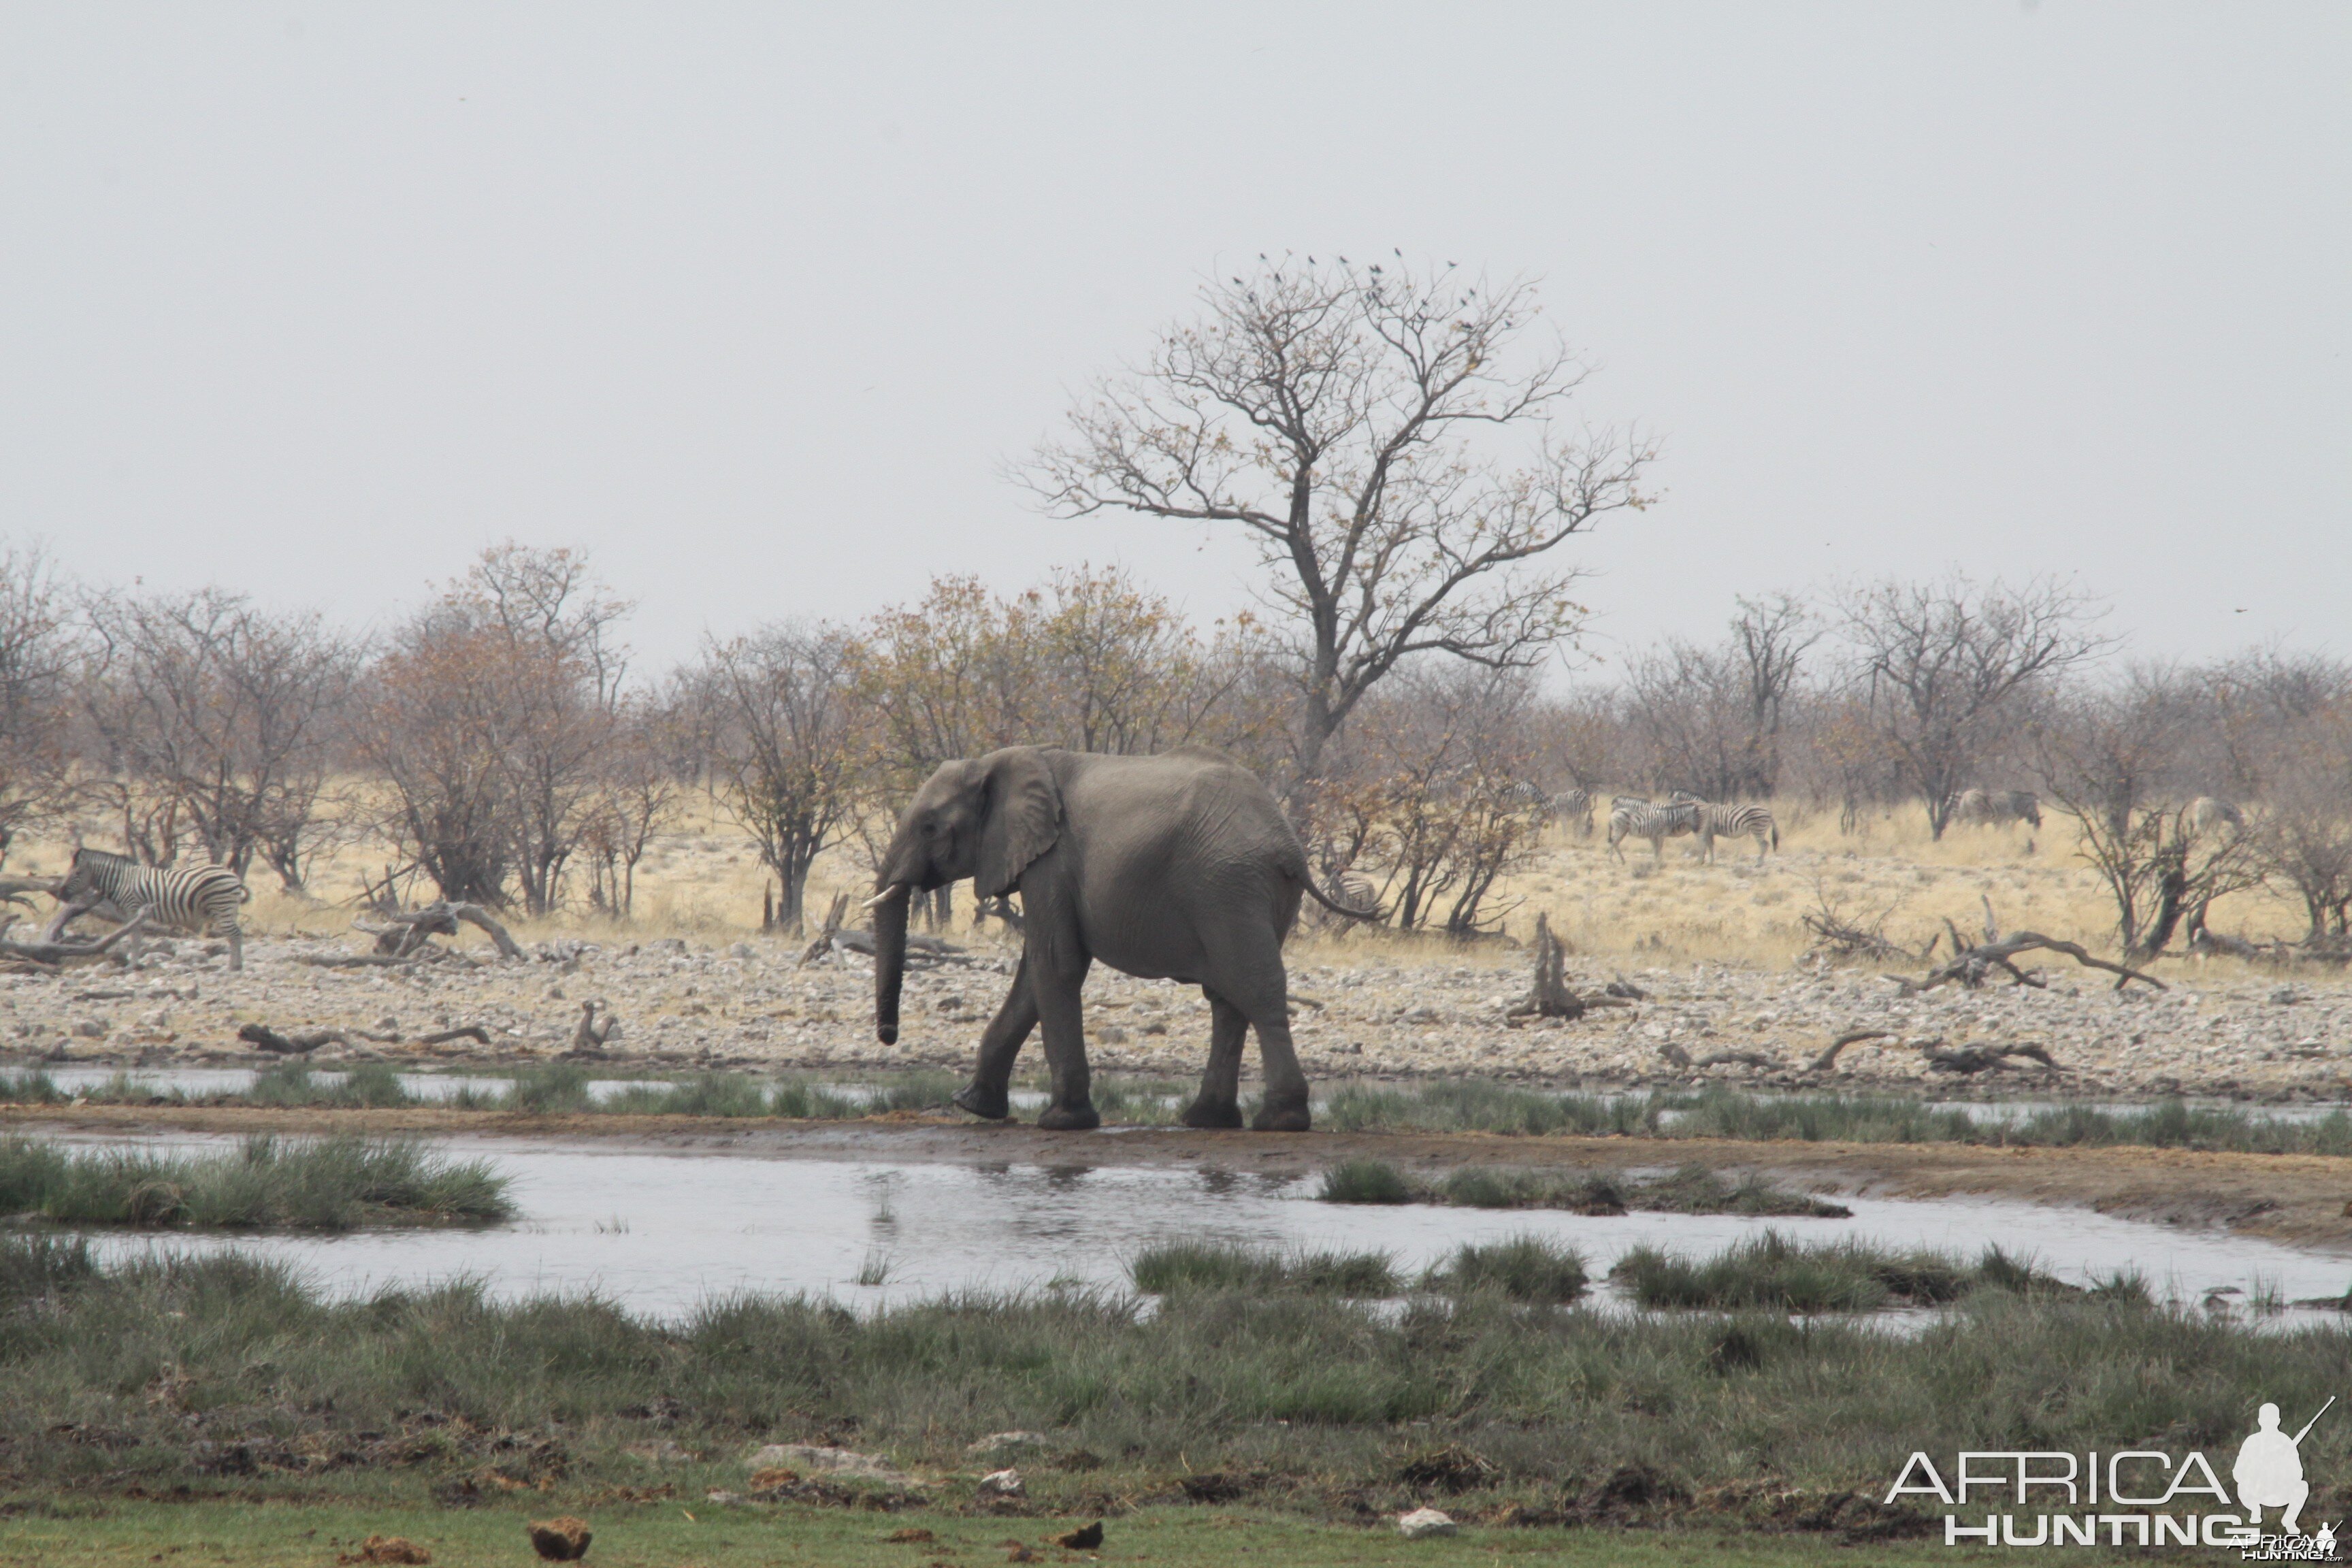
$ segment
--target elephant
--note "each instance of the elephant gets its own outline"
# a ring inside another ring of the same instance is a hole
[[[983,900],[1021,893],[1023,952],[1008,994],[982,1036],[972,1081],[952,1097],[955,1104],[986,1121],[1008,1118],[1010,1071],[1032,1029],[1042,1027],[1052,1095],[1036,1125],[1052,1131],[1097,1128],[1082,1030],[1081,987],[1095,960],[1132,975],[1199,984],[1212,1007],[1212,1044],[1199,1094],[1180,1119],[1194,1128],[1240,1128],[1238,1081],[1245,1030],[1256,1029],[1266,1088],[1256,1130],[1305,1131],[1310,1124],[1308,1089],[1291,1040],[1283,947],[1305,893],[1339,912],[1363,918],[1314,887],[1302,845],[1271,794],[1255,776],[1218,752],[1196,746],[1145,757],[1018,745],[942,763],[917,791],[877,867],[874,897],[877,1036],[886,1045],[897,1041],[910,897],[969,876]]]

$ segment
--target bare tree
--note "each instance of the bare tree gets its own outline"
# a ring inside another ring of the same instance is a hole
[[[689,782],[677,764],[683,704],[625,700],[616,719],[612,738],[599,762],[599,779],[595,797],[587,813],[582,845],[589,868],[589,907],[623,921],[634,916],[634,872],[656,834],[672,823]]]
[[[2180,752],[2195,710],[2183,681],[2169,669],[2137,668],[2115,689],[2076,694],[2052,718],[2035,727],[2034,742],[2045,790],[2080,831],[2081,853],[2105,883],[2116,908],[2118,942],[2127,956],[2154,957],[2184,931],[2192,941],[2202,929],[2216,899],[2259,884],[2263,868],[2251,842],[2239,834],[2199,833],[2184,809],[2152,803],[2178,791]]]
[[[2088,630],[2094,603],[2080,591],[2043,579],[2011,592],[1998,582],[1980,586],[1957,572],[1935,583],[1879,582],[1850,591],[1841,605],[1852,677],[1898,777],[1927,805],[1932,833],[1939,839],[1948,823],[1950,802],[2025,695],[2109,646]]]
[[[2352,934],[2352,683],[2330,680],[2303,689],[2312,699],[2275,707],[2260,743],[2242,748],[2260,754],[2257,773],[2270,781],[2262,812],[2249,831],[2267,871],[2303,899],[2308,921],[2306,941],[2314,944]]]
[[[8,546],[0,550],[0,858],[21,830],[63,806],[68,785],[69,693],[72,673],[81,659],[68,598],[49,561],[37,546]]]
[[[492,548],[436,602],[399,628],[377,666],[360,750],[394,786],[395,834],[450,900],[504,904],[509,879],[519,883],[529,913],[547,913],[558,905],[566,865],[586,834],[598,795],[601,764],[614,733],[625,658],[614,634],[629,606],[604,595],[576,553],[509,545]]]
[[[1440,922],[1446,933],[1463,938],[1493,929],[1509,910],[1488,905],[1501,878],[1524,864],[1540,839],[1546,810],[1526,785],[1538,762],[1529,714],[1538,699],[1527,672],[1410,668],[1369,702],[1335,752],[1314,801],[1318,817],[1312,833],[1328,872],[1370,871],[1380,883],[1380,900],[1402,931]]]
[[[714,769],[721,800],[781,881],[782,899],[776,918],[798,934],[803,929],[807,876],[816,857],[858,825],[865,784],[849,637],[835,628],[782,626],[708,648],[693,683],[711,720]]]
[[[320,806],[358,658],[349,644],[311,614],[273,614],[226,590],[209,588],[181,595],[97,596],[89,615],[100,646],[96,676],[86,686],[90,721],[113,764],[113,785],[133,847],[152,856],[170,852],[141,823],[184,824],[214,859],[243,876],[257,854],[289,890],[299,891],[320,839]]]
[[[1731,624],[1731,642],[1738,660],[1747,710],[1742,776],[1726,797],[1773,795],[1779,788],[1781,742],[1787,717],[1787,707],[1796,690],[1805,655],[1819,640],[1823,632],[1809,607],[1792,595],[1780,593],[1760,600],[1738,599],[1739,612]]]
[[[1625,687],[1625,721],[1643,742],[1644,784],[1653,790],[1687,789],[1709,801],[1769,797],[1777,788],[1785,712],[1805,651],[1820,636],[1801,605],[1786,595],[1760,603],[1742,600],[1728,639],[1715,647],[1700,647],[1675,639],[1630,658]]]
[[[631,606],[604,594],[579,554],[564,549],[531,549],[509,543],[488,550],[445,602],[445,612],[492,633],[509,668],[506,762],[519,876],[529,913],[544,914],[557,907],[564,867],[581,841],[595,795],[602,756],[614,732],[625,654],[614,634]]]
[[[2293,888],[2304,902],[2308,923],[2305,941],[2315,943],[2352,934],[2352,771],[2339,758],[2334,770],[2294,775],[2281,782],[2253,833],[2258,852],[2268,873]]]
[[[427,617],[400,629],[369,672],[367,699],[358,731],[357,750],[367,765],[388,784],[392,805],[382,826],[417,868],[433,879],[445,901],[504,905],[514,848],[506,761],[500,753],[506,712],[499,686],[501,641],[480,628],[433,626]]]
[[[1241,526],[1258,546],[1273,605],[1297,627],[1300,777],[1314,777],[1328,742],[1368,692],[1408,658],[1441,652],[1495,669],[1528,667],[1578,630],[1584,614],[1569,594],[1580,574],[1551,553],[1609,511],[1644,505],[1637,482],[1654,449],[1641,438],[1564,437],[1552,423],[1587,374],[1562,346],[1528,342],[1538,305],[1531,282],[1482,288],[1450,267],[1426,273],[1307,259],[1204,287],[1200,319],[1165,330],[1141,366],[1104,381],[1073,415],[1067,440],[1041,447],[1024,477],[1051,513],[1076,518],[1110,510]],[[1521,437],[1515,456],[1490,449]]]

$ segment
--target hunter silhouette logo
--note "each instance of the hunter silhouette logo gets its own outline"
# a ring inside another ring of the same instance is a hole
[[[2300,1445],[2338,1400],[2332,1395],[2297,1430],[2284,1431],[2278,1405],[2261,1404],[2253,1429],[2238,1447],[2227,1485],[2205,1452],[2135,1448],[2083,1451],[1961,1450],[1946,1471],[1926,1452],[1913,1452],[1884,1500],[1890,1506],[1907,1496],[1934,1498],[1950,1510],[1943,1516],[1945,1544],[1980,1543],[1987,1546],[2233,1547],[2247,1561],[2336,1561],[2337,1523],[2323,1523],[2308,1533],[2298,1521],[2311,1494]],[[2276,1519],[2266,1534],[2263,1515],[2273,1510]]]
[[[2280,1432],[2280,1408],[2273,1403],[2260,1405],[2256,1431],[2244,1438],[2231,1473],[2249,1524],[2259,1525],[2263,1508],[2281,1508],[2280,1525],[2286,1534],[2301,1534],[2297,1518],[2310,1492],[2304,1475],[2299,1443],[2336,1400],[2333,1395],[2292,1437]]]

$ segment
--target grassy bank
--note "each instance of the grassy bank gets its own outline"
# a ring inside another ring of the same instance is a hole
[[[1766,1310],[1780,1313],[1868,1312],[1888,1306],[1943,1306],[1982,1289],[2042,1296],[2081,1292],[2011,1258],[1994,1247],[1972,1265],[1944,1253],[1925,1249],[1895,1250],[1851,1241],[1803,1244],[1769,1232],[1706,1258],[1690,1258],[1645,1247],[1629,1250],[1610,1271],[1638,1305],[1650,1309]],[[2119,1280],[2100,1292],[2144,1307],[2149,1296],[2144,1282],[2133,1288]]]
[[[1482,1081],[1391,1088],[1349,1086],[1334,1092],[1318,1120],[1326,1130],[1353,1131],[1455,1131],[1780,1141],[1972,1144],[2035,1147],[2141,1146],[2245,1152],[2352,1155],[2352,1114],[2340,1110],[2311,1120],[2290,1121],[2231,1108],[2191,1107],[2175,1100],[2131,1110],[2061,1106],[2002,1120],[1979,1120],[1964,1110],[1893,1098],[1843,1095],[1767,1096],[1727,1089],[1612,1096],[1560,1094]]]
[[[1697,1164],[1688,1165],[1660,1178],[1466,1167],[1435,1182],[1419,1181],[1383,1161],[1359,1157],[1327,1170],[1318,1194],[1325,1202],[1370,1205],[1423,1203],[1490,1209],[1551,1209],[1591,1215],[1619,1215],[1636,1211],[1778,1217],[1851,1218],[1851,1209],[1808,1194],[1790,1192],[1752,1174],[1735,1182]]]
[[[450,1160],[416,1142],[341,1137],[302,1142],[260,1134],[234,1150],[196,1153],[76,1149],[22,1136],[0,1138],[0,1215],[23,1215],[62,1225],[159,1227],[289,1227],[339,1230],[362,1226],[495,1221],[510,1217],[514,1208],[505,1194],[506,1182],[481,1162]]]
[[[525,1524],[551,1511],[575,1511],[594,1528],[589,1562],[621,1568],[774,1568],[779,1563],[824,1564],[825,1568],[916,1568],[935,1562],[1003,1562],[1017,1541],[1048,1563],[1077,1560],[1049,1543],[1075,1517],[980,1518],[945,1510],[914,1509],[886,1515],[845,1509],[727,1507],[668,1498],[631,1500],[558,1495],[464,1510],[332,1499],[257,1506],[214,1501],[70,1503],[0,1518],[0,1560],[41,1568],[139,1568],[182,1553],[257,1568],[316,1568],[373,1536],[397,1536],[428,1552],[436,1564],[530,1563]],[[1244,1505],[1145,1506],[1108,1519],[1099,1561],[1152,1563],[1159,1568],[1229,1568],[1239,1560],[1330,1568],[1463,1561],[1581,1568],[1686,1568],[1694,1560],[1723,1568],[1807,1568],[1822,1561],[1817,1537],[1696,1528],[1632,1531],[1474,1526],[1448,1542],[1406,1541],[1383,1525],[1327,1523]],[[1873,1542],[1870,1562],[1906,1563],[1979,1560],[1937,1542]],[[2065,1561],[2105,1560],[2106,1552],[2074,1553]]]
[[[1410,1282],[1389,1254],[1255,1247],[1237,1243],[1186,1241],[1149,1247],[1129,1263],[1129,1272],[1138,1289],[1152,1295],[1211,1291],[1296,1292],[1359,1300],[1392,1298],[1406,1291]],[[1517,1300],[1572,1301],[1584,1292],[1588,1278],[1582,1258],[1573,1250],[1539,1237],[1518,1237],[1488,1244],[1465,1244],[1444,1262],[1427,1270],[1418,1283],[1424,1289],[1454,1293],[1491,1289]]]
[[[581,1500],[665,1487],[688,1509],[709,1489],[747,1489],[746,1455],[765,1441],[840,1442],[927,1478],[919,1494],[949,1512],[971,1509],[975,1439],[1013,1429],[1043,1435],[1021,1458],[1032,1518],[1222,1501],[1345,1523],[1433,1500],[1473,1522],[1749,1521],[1842,1531],[1900,1528],[1839,1494],[1882,1496],[1904,1454],[2011,1447],[2217,1447],[2236,1441],[2261,1400],[2339,1383],[2352,1335],[2335,1326],[2267,1333],[2136,1301],[1978,1284],[1940,1320],[1907,1336],[1759,1312],[1625,1319],[1478,1289],[1376,1309],[1311,1292],[1204,1287],[1139,1303],[1086,1292],[954,1297],[862,1316],[814,1300],[739,1297],[664,1325],[578,1297],[496,1303],[467,1284],[325,1301],[287,1270],[232,1256],[144,1258],[101,1269],[71,1245],[0,1237],[0,1449],[17,1493],[103,1499],[135,1488],[497,1505],[516,1486]],[[2315,1518],[2343,1517],[2352,1426],[2322,1423],[2305,1441]]]
[[[2352,1156],[2352,1110],[2292,1121],[2250,1110],[2167,1102],[2121,1110],[2064,1105],[1995,1121],[1906,1099],[1835,1094],[1766,1096],[1726,1088],[1614,1095],[1565,1093],[1479,1080],[1460,1080],[1397,1087],[1342,1085],[1317,1104],[1317,1126],[1329,1131],[1448,1132],[2052,1147],[2137,1146],[2242,1152]],[[391,1066],[369,1062],[331,1073],[286,1061],[263,1069],[252,1089],[234,1094],[157,1093],[128,1071],[99,1085],[68,1092],[39,1068],[0,1073],[0,1104],[162,1103],[361,1108],[425,1106],[533,1114],[613,1113],[842,1121],[898,1110],[947,1111],[961,1074],[927,1069],[877,1073],[858,1089],[803,1074],[775,1078],[724,1071],[643,1080],[601,1099],[591,1099],[590,1082],[616,1071],[560,1062],[520,1068],[508,1086],[463,1089],[453,1101],[410,1096]],[[1171,1125],[1190,1089],[1172,1082],[1102,1075],[1094,1079],[1093,1099],[1108,1121],[1134,1124]]]

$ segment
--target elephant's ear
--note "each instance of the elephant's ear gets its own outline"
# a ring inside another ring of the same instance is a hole
[[[1026,867],[1053,846],[1059,835],[1062,804],[1058,789],[1042,753],[1033,746],[1003,749],[986,759],[991,800],[982,826],[975,878],[976,891],[984,898],[1001,897],[1013,890]]]

